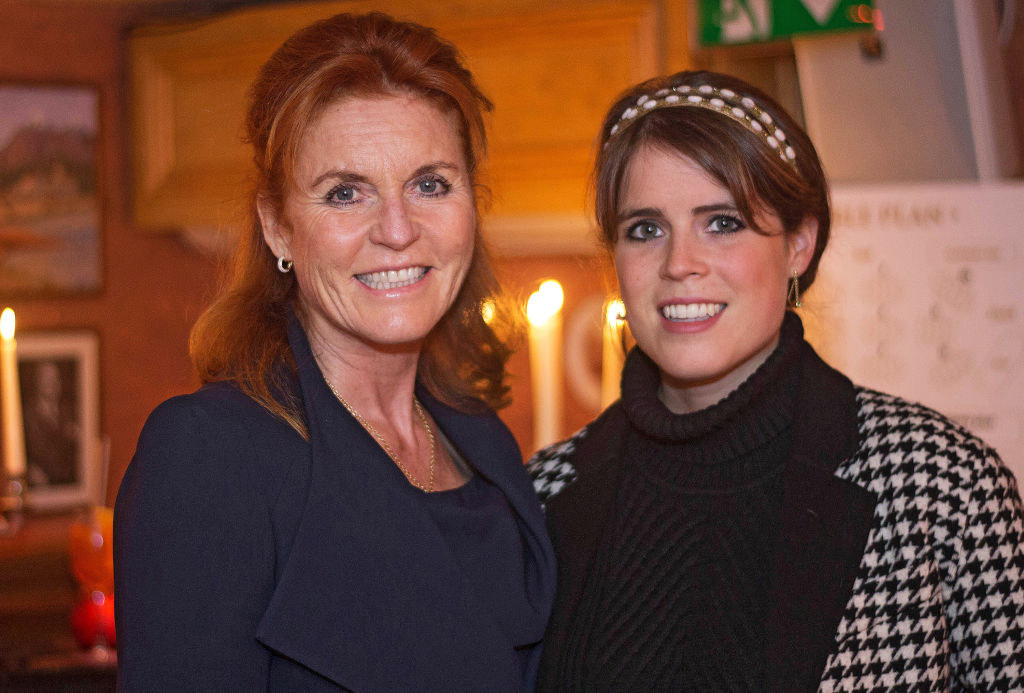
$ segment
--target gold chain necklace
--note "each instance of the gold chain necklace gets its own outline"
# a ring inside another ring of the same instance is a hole
[[[336,398],[345,408],[372,436],[394,462],[412,485],[427,493],[432,493],[434,489],[435,469],[435,438],[428,420],[422,407],[417,398],[413,397],[413,404],[419,418],[428,436],[430,449],[429,468],[429,480],[426,486],[422,485],[403,464],[391,446],[383,437],[376,428],[360,415],[341,395],[331,382],[325,378],[325,381]]]

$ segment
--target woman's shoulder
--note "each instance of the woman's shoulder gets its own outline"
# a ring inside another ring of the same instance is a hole
[[[862,445],[883,452],[893,447],[893,451],[918,451],[946,459],[952,462],[997,456],[995,451],[980,438],[953,420],[926,405],[860,386],[855,386],[858,409],[858,427],[862,440]]]
[[[233,382],[226,381],[206,384],[194,392],[172,397],[159,404],[147,418],[143,433],[174,433],[183,429],[194,432],[213,428],[223,435],[235,430],[240,433],[256,435],[266,435],[289,431],[297,435],[286,422],[272,414],[265,408],[245,393]]]
[[[599,440],[599,447],[603,452],[615,447],[613,440],[621,433],[621,404],[617,402],[607,409],[597,418],[564,440],[549,445],[536,452],[527,462],[527,469],[533,480],[534,489],[543,504],[561,492],[578,478],[580,469],[592,461],[587,451],[591,444]],[[583,456],[577,453],[586,442]]]
[[[593,423],[586,425],[568,438],[543,448],[534,454],[527,462],[527,469],[533,481],[534,489],[543,504],[562,491],[564,487],[574,482],[578,475],[574,458],[578,443],[586,436]]]
[[[185,478],[204,478],[224,474],[239,480],[246,477],[254,479],[274,476],[272,467],[291,461],[296,456],[288,453],[307,445],[300,435],[285,422],[272,414],[231,382],[219,382],[205,385],[195,392],[173,397],[158,405],[149,416],[141,432],[132,465],[136,472],[171,474]]]
[[[172,418],[190,413],[225,411],[233,410],[239,412],[246,410],[251,405],[259,405],[251,398],[244,394],[237,384],[231,381],[204,383],[200,388],[192,392],[173,396],[163,401],[154,408],[150,418],[162,421],[166,418]]]
[[[882,496],[928,494],[921,497],[940,498],[953,509],[961,508],[985,495],[1006,497],[1020,502],[1016,480],[994,449],[963,426],[926,405],[860,386],[856,390],[860,444],[858,453],[839,468],[839,474]]]

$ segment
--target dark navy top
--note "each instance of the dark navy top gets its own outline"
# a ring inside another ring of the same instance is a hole
[[[479,475],[474,475],[461,487],[423,495],[425,505],[452,553],[452,557],[483,604],[512,642],[523,642],[525,637],[543,623],[531,602],[526,574],[524,548],[520,530],[514,514],[502,492]]]

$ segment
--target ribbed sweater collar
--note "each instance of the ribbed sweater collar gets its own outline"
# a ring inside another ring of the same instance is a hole
[[[635,431],[665,453],[665,444],[674,447],[686,442],[686,458],[700,464],[714,464],[739,457],[775,438],[792,420],[799,378],[798,357],[803,337],[802,323],[795,314],[787,312],[783,323],[778,346],[760,367],[723,400],[700,411],[684,414],[674,414],[659,400],[660,374],[657,366],[640,348],[634,348],[627,357],[622,376],[622,400],[625,413]]]

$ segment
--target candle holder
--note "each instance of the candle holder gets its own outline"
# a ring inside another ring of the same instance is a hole
[[[25,481],[21,475],[17,477],[5,477],[0,488],[0,536],[9,536],[15,534],[22,524],[24,503]]]

